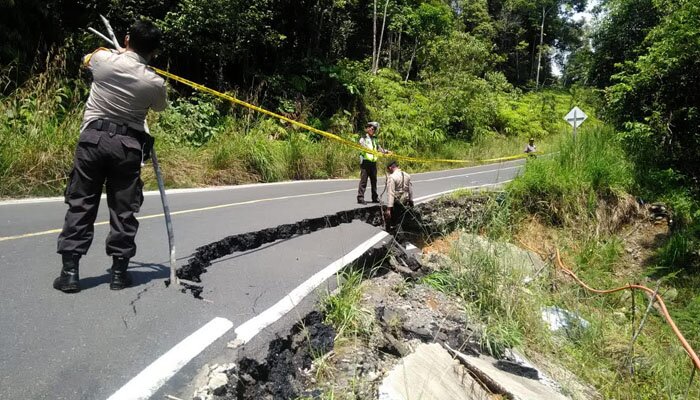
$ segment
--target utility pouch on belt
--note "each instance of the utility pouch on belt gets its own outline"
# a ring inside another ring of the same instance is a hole
[[[143,159],[144,161],[150,159],[155,140],[155,138],[149,134],[144,132],[143,135]]]

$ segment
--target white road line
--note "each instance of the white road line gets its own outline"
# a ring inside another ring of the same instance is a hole
[[[185,365],[233,327],[233,323],[227,319],[217,317],[182,341],[151,364],[106,400],[136,400],[149,399],[156,391]],[[264,329],[278,320],[294,308],[301,301],[315,289],[345,266],[353,262],[373,246],[388,236],[387,232],[381,231],[342,257],[315,274],[292,291],[277,303],[260,314],[242,324],[235,330],[236,336],[235,342],[241,345],[246,343]]]
[[[163,384],[180,370],[186,364],[233,327],[233,323],[226,319],[217,317],[183,340],[147,367],[111,396],[107,400],[142,400],[149,399]]]
[[[304,183],[317,182],[333,182],[356,181],[358,179],[316,179],[312,180],[301,180],[277,182],[221,186],[198,188],[193,188],[171,189],[166,190],[166,194],[171,195],[193,193],[200,193],[222,191],[244,189],[254,187],[260,187],[275,186]],[[65,198],[56,196],[57,197],[44,197],[6,200],[0,201],[0,206],[11,205],[20,205],[59,202],[63,202]],[[473,174],[479,174],[498,170],[488,170],[486,171],[479,171],[472,173],[447,177],[430,178],[423,181],[429,181],[447,179],[454,177],[467,176]],[[458,171],[464,169],[477,168],[475,167],[466,167],[454,169],[426,172],[420,174],[425,174],[438,173],[448,171]],[[143,193],[146,197],[159,195],[159,191],[148,191]],[[487,164],[490,165],[500,165],[516,161],[509,161],[499,164]],[[519,168],[519,166],[515,167],[502,168],[501,170]],[[103,194],[100,198],[105,199],[107,195]]]
[[[320,285],[347,265],[353,262],[373,246],[378,243],[389,235],[387,232],[383,231],[378,233],[342,257],[315,274],[274,305],[255,317],[244,323],[235,329],[236,337],[234,344],[238,345],[242,345],[248,342],[260,332],[292,310],[303,299]]]
[[[444,177],[440,177],[427,179],[413,181],[414,183],[425,182],[429,182],[442,180],[456,178],[465,177],[480,174],[492,172],[499,172],[514,169],[518,169],[523,167],[519,166],[515,166],[513,167],[509,167],[492,170],[482,171],[475,172],[471,173],[456,175],[452,175]]]

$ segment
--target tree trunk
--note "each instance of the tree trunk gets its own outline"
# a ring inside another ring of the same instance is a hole
[[[314,45],[316,55],[320,55],[321,53],[320,44],[321,44],[325,18],[324,17],[326,10],[323,10],[320,15],[319,21],[315,46]]]
[[[419,42],[417,37],[415,43],[411,58],[410,59],[406,75],[404,83],[405,82],[407,82],[411,71],[413,61],[415,57],[417,49]]]
[[[531,79],[535,73],[535,57],[537,45],[537,37],[535,36],[534,35],[533,40],[531,45],[530,70],[528,74],[528,79]]]
[[[397,46],[398,48],[396,62],[397,68],[397,70],[398,72],[401,66],[400,62],[401,52],[401,44],[402,30],[403,29],[399,30],[398,41]]]
[[[320,0],[317,0],[314,10],[318,13],[318,21],[316,24],[317,30],[315,39],[314,40],[310,34],[309,37],[309,45],[307,49],[307,57],[310,58],[315,54],[318,54],[318,50],[320,45],[322,26],[323,26],[323,18],[324,10],[322,10],[320,4]]]
[[[393,53],[394,47],[393,49],[394,41],[393,39],[394,35],[390,30],[389,35],[389,40],[388,57],[388,61],[387,66],[390,70],[392,66],[392,59]]]
[[[541,62],[543,42],[543,33],[546,11],[545,13],[545,8],[543,5],[542,12],[542,19],[540,35],[540,39],[538,59],[537,65],[536,84],[536,91],[539,87],[539,82],[541,66]]]
[[[383,16],[382,27],[381,29],[379,43],[377,49],[377,55],[375,60],[375,64],[373,69],[373,73],[376,74],[378,70],[379,65],[379,61],[382,45],[384,32],[385,28],[387,9],[389,0],[385,0],[385,3],[383,12]]]
[[[377,54],[377,36],[377,0],[374,0],[373,5],[374,3],[373,12],[373,41],[372,64],[372,72],[374,72],[374,66],[376,62]]]

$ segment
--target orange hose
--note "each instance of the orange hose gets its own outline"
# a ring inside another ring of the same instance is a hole
[[[594,293],[601,294],[608,294],[627,289],[638,289],[646,292],[655,297],[661,308],[661,312],[676,336],[679,340],[684,349],[691,359],[696,369],[700,369],[700,359],[680,331],[671,317],[661,296],[653,290],[645,286],[633,284],[631,284],[621,287],[605,290],[600,290],[592,288],[584,282],[571,270],[565,266],[561,259],[559,251],[557,248],[556,255],[556,260],[559,267],[565,273],[571,277],[581,286]]]
[[[571,269],[567,268],[561,259],[559,250],[557,249],[555,258],[558,266],[563,272],[571,277],[581,286],[594,293],[601,294],[608,294],[628,289],[630,290],[637,289],[642,290],[655,297],[661,308],[661,312],[688,355],[691,359],[696,369],[700,369],[700,359],[680,331],[671,317],[661,296],[653,290],[645,286],[633,284],[629,284],[625,286],[612,289],[603,290],[595,289],[589,286],[578,277]],[[533,249],[521,241],[521,244],[530,250],[543,256],[542,252]]]

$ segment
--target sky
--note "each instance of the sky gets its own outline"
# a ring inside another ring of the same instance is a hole
[[[594,17],[592,13],[593,8],[597,6],[599,2],[598,0],[592,0],[588,2],[586,9],[582,12],[576,13],[572,16],[572,20],[577,21],[584,20],[587,25],[591,23]],[[555,62],[551,62],[551,68],[552,74],[557,77],[561,77],[562,73],[560,66]]]

